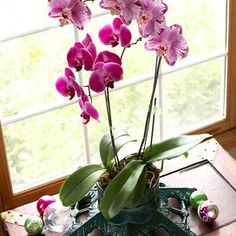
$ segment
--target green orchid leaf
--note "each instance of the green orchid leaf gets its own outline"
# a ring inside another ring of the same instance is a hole
[[[65,181],[61,187],[60,191],[59,196],[64,206],[69,206],[74,204],[82,199],[94,185],[98,180],[104,171],[104,168],[100,165],[88,165],[77,170],[68,177]]]
[[[172,159],[184,154],[189,150],[206,139],[211,137],[211,135],[209,134],[202,134],[198,135],[183,135],[173,138],[169,139],[157,144],[153,144],[152,146],[147,148],[144,152],[144,154],[143,159],[145,163],[151,163],[156,161],[168,159]]]
[[[186,152],[182,154],[185,158],[187,158],[189,154],[187,153],[189,152]]]
[[[134,190],[139,180],[139,178],[142,173],[143,169],[146,166],[139,160],[134,160],[130,162],[129,162],[109,184],[106,188],[100,203],[100,209],[104,217],[107,219],[113,218],[116,215],[126,206],[128,201]]]
[[[100,151],[100,156],[104,167],[108,167],[107,166],[114,157],[114,155],[112,143],[111,139],[110,134],[107,134],[103,136],[100,142],[100,147],[99,145]],[[114,130],[114,135],[116,151],[118,152],[124,145],[130,142],[136,141],[137,140],[131,139],[130,135],[126,132],[121,130]]]
[[[139,206],[143,198],[146,185],[147,181],[147,175],[146,168],[144,168],[141,175],[140,176],[138,181],[130,197],[126,206],[129,208],[133,208]]]

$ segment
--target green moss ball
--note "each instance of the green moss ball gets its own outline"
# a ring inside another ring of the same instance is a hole
[[[36,216],[31,216],[27,218],[24,224],[24,227],[28,234],[33,236],[34,235],[38,235],[42,233],[44,225],[42,219],[40,217]]]

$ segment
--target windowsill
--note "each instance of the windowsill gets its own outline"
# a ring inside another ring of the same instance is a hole
[[[236,128],[230,130],[215,136],[215,137],[220,144],[221,144],[224,149],[228,151],[232,149],[236,148]]]

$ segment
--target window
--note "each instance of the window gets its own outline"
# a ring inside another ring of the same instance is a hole
[[[52,194],[57,192],[66,174],[86,163],[98,161],[98,140],[107,129],[107,122],[96,123],[92,122],[87,126],[81,125],[77,101],[67,102],[57,94],[54,88],[55,79],[62,74],[66,65],[65,58],[68,49],[74,41],[83,36],[70,25],[59,27],[56,21],[47,17],[47,4],[41,0],[24,0],[19,3],[15,0],[9,0],[4,3],[4,9],[11,9],[13,21],[7,21],[4,25],[0,40],[1,77],[0,114],[2,132],[0,136],[0,171],[1,175],[0,188],[0,196],[5,208],[11,208],[35,199],[44,194]],[[235,82],[236,70],[234,66],[236,62],[236,49],[232,46],[236,38],[236,3],[231,0],[197,1],[181,0],[175,1],[165,0],[171,6],[167,14],[168,24],[178,23],[183,26],[184,34],[188,41],[191,50],[188,58],[178,62],[175,67],[169,67],[163,64],[157,97],[160,109],[156,138],[163,139],[183,132],[209,132],[215,135],[227,134],[229,138],[236,125],[236,108],[232,105],[236,103]],[[153,55],[144,51],[142,43],[126,52],[124,59],[125,71],[125,78],[112,93],[112,103],[116,104],[116,108],[112,110],[115,125],[123,128],[136,138],[136,133],[142,132],[146,109],[147,99],[145,93],[149,90],[153,72]],[[86,29],[91,34],[96,37],[97,25],[102,25],[110,16],[97,11],[96,21],[91,21]],[[95,105],[101,113],[101,120],[106,119],[102,94],[93,99]],[[79,75],[80,82],[86,84],[87,73]],[[3,12],[0,19],[7,19],[7,13]],[[27,6],[25,13],[22,6]],[[15,27],[16,18],[18,23]]]

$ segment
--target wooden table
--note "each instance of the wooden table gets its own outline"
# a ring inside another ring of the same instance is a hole
[[[176,187],[194,187],[207,193],[209,199],[214,201],[219,207],[220,213],[218,219],[213,223],[205,223],[199,220],[195,210],[189,207],[189,211],[190,215],[188,219],[188,224],[193,232],[198,235],[213,236],[236,236],[236,160],[232,157],[213,139],[211,139],[190,151],[188,158],[181,157],[177,159],[165,162],[163,176],[160,181],[169,186]],[[3,221],[5,230],[10,236],[26,236],[27,234],[23,227],[5,222]],[[35,204],[34,202],[14,209],[16,211],[25,214],[37,214]],[[46,235],[51,236],[58,236],[61,234],[50,232],[46,232]],[[100,233],[94,232],[89,235],[103,235]],[[210,162],[201,162],[206,159]]]

